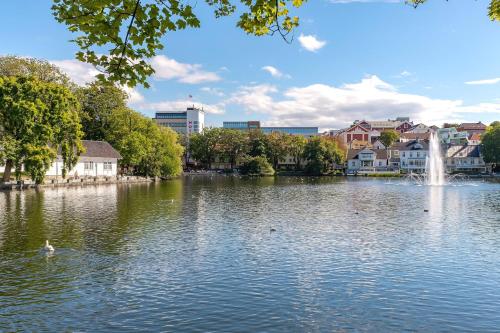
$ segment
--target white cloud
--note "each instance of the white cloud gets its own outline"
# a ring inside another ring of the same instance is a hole
[[[171,111],[186,110],[187,107],[193,106],[203,108],[205,112],[215,114],[223,114],[225,111],[224,107],[224,103],[210,104],[204,104],[199,102],[186,99],[181,99],[177,100],[173,100],[156,102],[148,103],[143,103],[139,105],[139,108],[143,110],[164,111]]]
[[[225,95],[222,89],[213,87],[201,87],[200,90],[209,94],[221,97]]]
[[[326,45],[326,41],[319,40],[316,36],[312,35],[305,35],[301,34],[298,38],[299,42],[303,48],[304,48],[309,51],[314,52],[315,52],[322,48]]]
[[[69,76],[72,81],[79,85],[84,85],[92,82],[96,79],[96,75],[100,73],[93,65],[87,63],[81,62],[75,59],[69,59],[65,60],[54,60],[50,62],[58,67]],[[135,88],[131,88],[127,86],[120,86],[126,92],[128,96],[128,100],[129,104],[136,104],[141,102],[144,100],[144,96]]]
[[[168,80],[175,79],[182,83],[197,84],[207,82],[213,82],[221,80],[217,73],[203,70],[201,64],[194,64],[182,63],[163,55],[152,57],[151,64],[155,71],[154,77],[158,80]]]
[[[271,66],[268,65],[261,68],[263,70],[267,72],[272,76],[276,78],[291,78],[291,76],[287,74],[285,74],[280,71],[275,67]]]
[[[303,87],[296,87],[285,90],[281,96],[276,87],[267,84],[242,87],[227,100],[227,104],[237,104],[250,112],[266,114],[269,119],[265,124],[287,126],[318,126],[322,128],[341,128],[347,126],[357,119],[382,119],[394,118],[398,116],[410,116],[412,120],[429,124],[440,124],[446,121],[462,121],[466,119],[476,119],[479,114],[490,114],[493,118],[500,114],[500,103],[484,103],[467,106],[460,100],[435,99],[420,95],[401,93],[392,85],[373,75],[366,77],[359,82],[347,84],[338,87],[322,84],[315,84]]]
[[[499,78],[487,79],[481,80],[469,81],[465,82],[465,84],[472,85],[488,85],[500,83],[500,76]]]
[[[87,63],[81,62],[75,59],[69,59],[65,60],[55,60],[49,61],[58,67],[67,74],[72,80],[74,82],[79,85],[84,85],[91,82],[95,80],[95,76],[100,73],[93,65]]]

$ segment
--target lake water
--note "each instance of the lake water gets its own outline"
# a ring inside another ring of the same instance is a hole
[[[219,176],[194,176],[158,184],[119,185],[0,193],[0,331],[73,331],[104,332],[111,331],[230,332],[433,331],[498,331],[500,327],[500,183],[476,181],[458,186],[434,187],[401,185],[399,180],[328,178],[315,179],[285,178],[243,179]],[[39,253],[46,238],[57,248],[52,257]]]

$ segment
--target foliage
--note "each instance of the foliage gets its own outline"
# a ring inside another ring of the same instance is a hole
[[[255,157],[260,156],[266,156],[267,154],[267,149],[268,143],[267,136],[260,130],[252,130],[248,132],[249,144],[249,148],[248,155]]]
[[[14,56],[0,56],[0,76],[17,77],[34,77],[41,81],[59,84],[66,86],[70,88],[74,87],[70,81],[69,77],[56,66],[44,60]]]
[[[189,150],[191,155],[194,159],[199,161],[205,165],[209,169],[211,169],[211,166],[214,161],[216,156],[220,153],[220,146],[222,135],[222,128],[205,128],[202,133],[197,133],[192,135],[189,139]]]
[[[388,131],[383,131],[380,136],[380,140],[384,145],[387,149],[388,148],[393,145],[392,144],[398,140],[400,136],[399,132],[398,132],[394,130],[386,130]]]
[[[127,95],[124,91],[112,85],[95,82],[83,87],[79,87],[77,91],[77,96],[81,104],[80,117],[83,130],[85,134],[85,139],[90,140],[104,140],[112,122],[112,115],[114,110],[125,108]]]
[[[137,112],[125,107],[118,107],[112,111],[109,123],[109,128],[106,133],[105,139],[114,147],[119,151],[122,156],[120,164],[128,170],[138,175],[149,176],[165,177],[177,175],[182,171],[181,158],[183,152],[183,148],[178,142],[178,137],[176,133],[169,128],[159,126],[150,119]]]
[[[307,161],[306,170],[305,170],[308,174],[319,175],[327,173],[331,171],[334,164],[340,164],[344,162],[345,158],[345,152],[335,139],[333,140],[329,138],[321,137],[317,137],[309,140],[305,146],[304,151],[304,157]]]
[[[283,159],[287,156],[289,145],[289,139],[291,136],[287,134],[279,132],[273,132],[267,136],[267,155],[269,160],[272,164],[274,169],[277,169],[279,162],[279,160]]]
[[[248,136],[244,132],[232,129],[228,129],[222,128],[220,131],[220,143],[217,150],[221,157],[228,159],[231,165],[231,169],[233,169],[237,163],[239,158],[244,155],[247,149],[248,145]]]
[[[294,160],[296,165],[295,167],[298,171],[300,168],[300,162],[303,156],[305,147],[307,143],[307,139],[302,136],[297,135],[293,136],[290,136],[288,142],[288,153],[292,156]]]
[[[161,40],[167,32],[200,27],[200,21],[189,1],[166,0],[53,0],[52,12],[56,20],[67,25],[70,31],[79,34],[74,40],[80,50],[76,55],[77,59],[94,65],[104,72],[97,77],[101,80],[107,80],[125,85],[134,86],[141,84],[148,88],[147,78],[154,73],[152,66],[143,59],[154,57],[164,46]],[[289,6],[299,7],[307,0],[275,0],[271,1],[255,0],[241,0],[243,10],[236,25],[247,33],[259,36],[278,33],[284,38],[298,25],[298,17],[290,17]],[[214,13],[217,18],[233,14],[237,9],[232,0],[205,0],[207,5],[215,8]],[[103,54],[103,48],[109,49],[108,54]]]
[[[16,175],[19,180],[22,163],[35,182],[39,183],[43,182],[44,176],[51,163],[56,156],[56,151],[60,148],[63,161],[63,175],[76,164],[77,156],[84,150],[80,140],[83,135],[78,115],[78,102],[72,93],[65,87],[59,84],[43,82],[33,77],[0,77],[0,134],[2,146],[7,147],[4,153],[5,165],[4,180],[8,180],[12,166],[16,166]]]
[[[500,122],[495,121],[487,128],[486,132],[482,135],[481,139],[482,143],[482,154],[483,152],[485,162],[494,164],[499,165],[500,163]]]
[[[254,176],[269,176],[274,175],[275,171],[265,157],[261,156],[253,157],[250,156],[243,159],[239,169],[241,174],[245,175]]]

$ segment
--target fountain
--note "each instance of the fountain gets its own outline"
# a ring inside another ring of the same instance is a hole
[[[444,164],[443,159],[441,154],[440,143],[437,134],[432,133],[430,137],[429,148],[429,152],[426,158],[426,171],[425,184],[433,186],[441,186],[445,184],[445,179]]]

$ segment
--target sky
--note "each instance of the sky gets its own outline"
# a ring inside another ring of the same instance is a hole
[[[204,107],[208,126],[221,126],[223,121],[260,120],[264,126],[316,126],[323,130],[347,127],[355,120],[384,120],[407,115],[415,122],[440,125],[444,122],[490,122],[500,119],[500,22],[491,22],[487,15],[488,0],[432,0],[416,9],[398,0],[310,0],[295,12],[301,20],[290,45],[277,36],[254,37],[246,34],[236,26],[237,16],[215,19],[212,10],[201,1],[197,2],[195,12],[203,22],[201,28],[168,33],[163,39],[165,47],[156,57],[149,60],[157,72],[150,80],[151,88],[137,87],[129,90],[129,106],[152,118],[156,111],[182,110],[191,105]],[[4,2],[0,15],[0,53],[46,59],[61,67],[80,85],[93,81],[96,69],[73,58],[77,48],[70,40],[75,37],[65,26],[55,21],[50,10],[51,0],[17,0]]]

